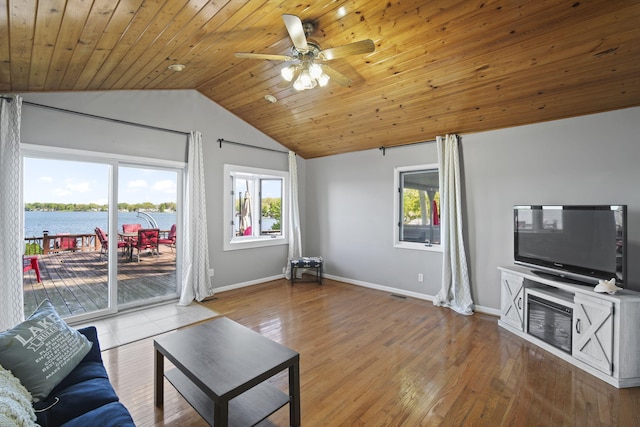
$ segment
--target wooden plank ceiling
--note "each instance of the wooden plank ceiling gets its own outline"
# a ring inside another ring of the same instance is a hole
[[[173,89],[194,89],[307,159],[366,149],[419,142],[448,133],[465,134],[640,105],[640,2],[611,0],[503,0],[381,1],[377,0],[289,1],[229,0],[0,0],[0,92],[14,92]],[[354,82],[347,88],[330,81],[326,87],[303,91],[278,87],[284,62],[235,58],[234,52],[289,54],[292,45],[281,15],[292,14],[316,22],[317,29],[311,37],[325,49],[365,39],[373,39],[376,49],[373,53],[332,60],[329,64]],[[181,73],[168,70],[170,64],[187,65]],[[277,103],[266,102],[265,95],[275,95]]]

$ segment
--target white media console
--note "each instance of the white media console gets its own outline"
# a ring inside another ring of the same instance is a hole
[[[629,290],[622,290],[613,295],[597,293],[593,291],[594,286],[584,285],[536,274],[526,268],[516,266],[512,267],[498,267],[501,272],[501,316],[498,322],[500,326],[514,333],[616,387],[621,388],[640,386],[640,293]],[[570,336],[570,348],[563,350],[558,344],[552,345],[540,336],[547,333],[565,335],[564,331],[553,331],[554,327],[538,324],[561,316],[571,316],[571,331],[566,331]],[[548,301],[557,307],[570,308],[569,314],[557,314],[549,312],[549,316],[540,316],[538,312],[534,320],[537,336],[531,335],[528,322],[530,306],[541,300]]]

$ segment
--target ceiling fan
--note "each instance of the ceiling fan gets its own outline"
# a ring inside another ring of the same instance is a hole
[[[368,39],[332,48],[322,50],[318,43],[308,38],[315,31],[315,25],[308,21],[303,22],[296,15],[284,14],[283,18],[286,28],[293,43],[290,55],[251,53],[234,53],[237,58],[261,59],[281,61],[289,61],[293,63],[280,70],[284,81],[278,86],[285,87],[292,85],[297,90],[311,89],[317,86],[325,86],[330,79],[343,86],[349,86],[353,82],[348,77],[325,64],[318,63],[349,56],[370,53],[376,49],[372,40]]]

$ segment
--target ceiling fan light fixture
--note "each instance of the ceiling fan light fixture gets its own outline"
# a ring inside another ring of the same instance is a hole
[[[327,65],[316,64],[315,61],[326,61],[356,55],[371,53],[375,51],[375,43],[370,39],[363,40],[323,50],[318,43],[308,38],[316,30],[313,21],[303,21],[295,15],[285,14],[282,17],[289,37],[293,43],[289,55],[256,53],[236,52],[235,57],[242,58],[264,59],[276,61],[290,61],[294,63],[280,69],[283,80],[277,87],[288,88],[292,85],[298,91],[326,86],[331,78],[338,84],[345,87],[349,86],[353,83],[349,78]],[[346,7],[340,7],[338,14],[339,18],[347,14]]]
[[[309,69],[309,73],[311,77],[311,78],[316,79],[320,78],[323,74],[323,71],[320,65],[314,63],[310,65]]]
[[[281,69],[281,74],[284,80],[288,81],[290,82],[293,78],[295,69],[295,65],[290,65]]]
[[[330,79],[330,77],[326,74],[322,73],[322,75],[317,78],[317,79],[319,86],[323,87],[327,85]]]
[[[313,89],[317,84],[316,79],[312,78],[308,70],[303,70],[298,77],[294,83],[294,89],[299,90]]]
[[[330,78],[327,74],[325,74],[321,66],[313,63],[311,64],[304,64],[297,66],[302,69],[293,84],[294,89],[299,91],[303,90],[312,89],[319,85],[322,87],[326,86]],[[285,80],[290,81],[292,80],[296,70],[295,66],[290,66],[282,69],[281,72]],[[291,74],[291,78],[289,78],[289,71]]]
[[[293,86],[295,90],[300,91],[305,90],[305,88],[299,78],[294,82]]]

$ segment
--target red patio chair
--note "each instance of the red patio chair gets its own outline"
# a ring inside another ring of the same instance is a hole
[[[125,239],[130,246],[135,246],[135,245],[137,241],[137,234],[136,234],[141,228],[142,230],[142,225],[140,224],[123,224],[122,229],[123,227],[123,233],[126,234]]]
[[[23,256],[23,273],[31,270],[35,271],[37,282],[41,284],[41,275],[38,262],[38,256]]]
[[[168,234],[167,238],[160,238],[158,241],[159,244],[163,244],[167,245],[171,248],[172,252],[175,247],[176,239],[176,224],[173,224]]]
[[[55,245],[56,249],[65,251],[70,250],[74,251],[77,250],[77,241],[75,237],[60,237],[55,239]],[[58,233],[58,236],[68,235],[70,233]]]
[[[100,256],[104,255],[107,256],[108,254],[108,237],[104,230],[99,227],[96,227],[95,230],[96,235],[99,240],[101,244],[101,249]],[[124,249],[129,247],[129,244],[125,241],[118,241],[117,244],[118,249]]]
[[[126,233],[132,233],[136,232],[141,229],[142,229],[142,225],[140,224],[123,224],[123,232]]]
[[[159,254],[158,249],[159,229],[138,229],[138,235],[137,240],[133,246],[132,246],[131,250],[136,249],[137,251],[137,261],[140,261],[140,251],[150,250],[152,254],[155,249],[155,251],[157,258]]]

